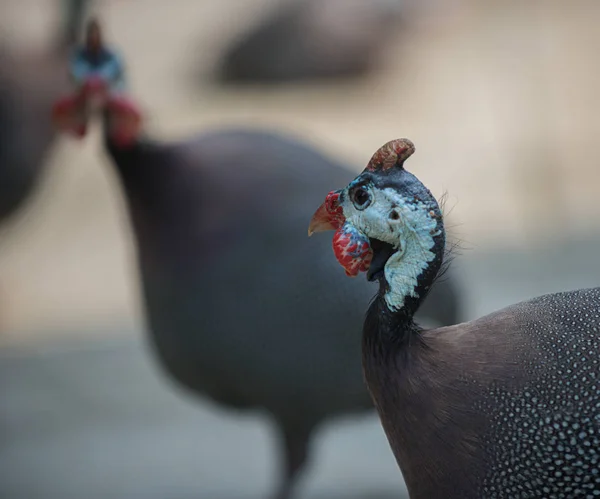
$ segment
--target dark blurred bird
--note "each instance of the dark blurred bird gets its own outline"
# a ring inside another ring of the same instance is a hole
[[[0,46],[0,222],[9,217],[33,191],[41,175],[47,154],[53,142],[55,135],[51,122],[50,111],[55,100],[69,88],[67,67],[70,47],[77,37],[89,0],[64,0],[64,19],[55,42],[49,50],[35,51],[14,51],[5,46]]]
[[[350,78],[364,75],[376,66],[390,37],[396,35],[400,25],[400,17],[406,9],[404,0],[292,0],[278,6],[266,18],[248,32],[232,42],[220,60],[217,70],[217,80],[227,83],[274,83],[297,82],[335,78]]]
[[[367,280],[379,280],[379,290],[367,313],[363,330],[363,365],[367,384],[412,499],[547,498],[600,498],[600,288],[552,294],[522,302],[471,322],[425,331],[414,318],[444,262],[446,233],[438,204],[428,189],[402,165],[414,151],[413,143],[403,138],[384,145],[373,157],[365,170],[344,189],[331,192],[313,218],[308,231],[335,229],[334,248],[339,261],[348,269],[356,265],[346,255],[350,243],[361,249],[352,256],[366,262]],[[354,324],[347,333],[354,335]]]
[[[284,464],[281,481],[274,497],[286,499],[307,458],[310,438],[320,423],[334,416],[371,409],[373,405],[365,388],[360,367],[360,322],[373,290],[366,282],[347,280],[327,251],[328,242],[306,242],[306,220],[327,183],[347,181],[351,171],[293,139],[261,131],[218,131],[176,143],[162,143],[142,137],[129,147],[118,146],[105,134],[105,145],[122,185],[135,238],[148,326],[154,350],[166,372],[184,388],[233,409],[259,408],[269,413],[279,431]],[[423,308],[423,317],[445,325],[460,319],[460,302],[452,279],[439,284]]]

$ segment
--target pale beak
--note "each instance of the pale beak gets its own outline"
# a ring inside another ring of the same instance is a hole
[[[331,230],[336,230],[339,226],[331,215],[326,208],[326,203],[323,203],[317,210],[314,214],[310,222],[308,230],[308,236],[310,237],[313,233],[317,232],[321,232]]]

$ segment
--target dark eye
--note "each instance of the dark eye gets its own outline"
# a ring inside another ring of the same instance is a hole
[[[368,191],[363,187],[358,187],[353,191],[351,195],[351,199],[355,207],[360,210],[364,210],[371,202],[371,197]]]

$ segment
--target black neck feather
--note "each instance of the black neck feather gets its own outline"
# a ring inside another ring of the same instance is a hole
[[[389,285],[383,276],[380,280],[379,291],[368,310],[363,329],[363,342],[368,351],[375,353],[394,352],[396,348],[409,344],[413,341],[418,341],[418,333],[421,329],[414,321],[414,316],[432,288],[443,266],[445,247],[445,233],[442,220],[440,215],[437,228],[441,233],[436,237],[434,246],[431,250],[435,256],[418,278],[415,290],[416,296],[405,296],[404,305],[400,310],[391,310],[385,300],[385,293],[389,290]]]
[[[129,196],[146,195],[154,199],[159,199],[158,195],[164,188],[164,159],[166,152],[163,146],[147,139],[140,139],[131,145],[123,147],[116,145],[105,135],[105,146],[108,153],[113,162],[125,190]]]
[[[418,327],[414,322],[412,314],[403,309],[399,311],[391,311],[381,294],[378,294],[372,302],[367,312],[363,329],[363,341],[368,348],[376,351],[380,347],[384,347],[387,352],[387,347],[395,345],[400,346],[409,341],[414,332],[418,332]]]
[[[107,117],[106,113],[103,120],[104,136],[104,146],[116,170],[131,211],[135,213],[145,213],[149,215],[163,212],[170,205],[169,200],[175,193],[176,188],[173,184],[177,179],[178,164],[173,159],[173,146],[155,141],[146,137],[140,137],[132,145],[123,146],[115,144],[111,139],[108,133]]]
[[[166,240],[175,233],[185,234],[189,237],[190,228],[199,225],[198,219],[208,216],[206,209],[210,186],[206,182],[197,157],[190,157],[187,152],[186,144],[181,142],[167,143],[140,136],[133,144],[126,146],[117,145],[112,141],[108,132],[105,119],[104,129],[104,145],[119,178],[132,221],[138,235],[149,232],[159,232]]]

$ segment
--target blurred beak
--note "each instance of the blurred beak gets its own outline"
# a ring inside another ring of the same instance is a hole
[[[317,210],[314,214],[310,222],[308,230],[308,234],[309,238],[314,232],[320,232],[337,229],[337,225],[334,225],[334,221],[331,216],[328,212],[326,208],[326,203],[323,203]]]

